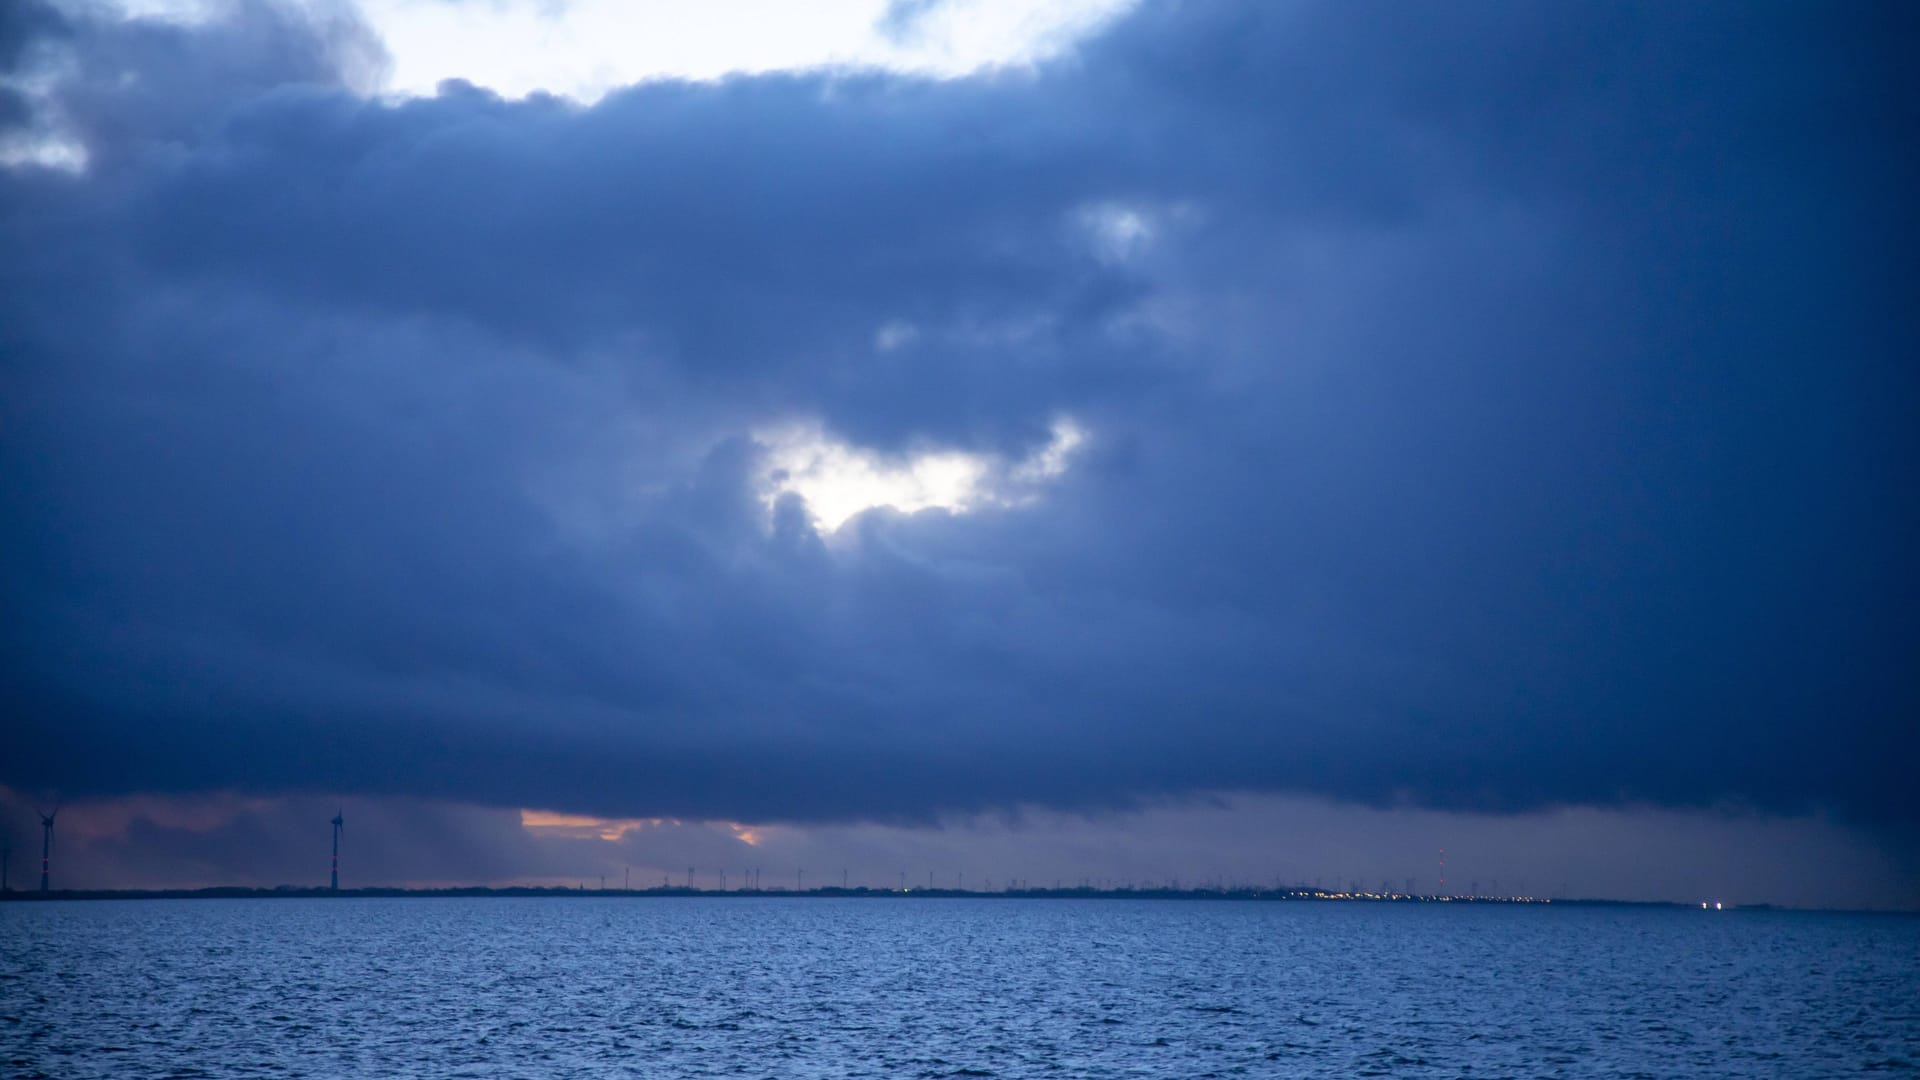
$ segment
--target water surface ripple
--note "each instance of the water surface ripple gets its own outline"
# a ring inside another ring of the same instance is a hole
[[[666,898],[352,899],[20,903],[0,905],[0,1075],[11,1077],[702,1077],[1747,1076],[1912,1075],[1920,1070],[1920,920],[1912,917],[1556,907],[1145,901]]]

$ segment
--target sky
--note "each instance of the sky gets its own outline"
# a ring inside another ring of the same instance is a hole
[[[1913,8],[1896,4],[1405,4],[953,0],[699,6],[571,0],[25,0],[0,7],[0,813],[17,888],[40,840],[35,811],[59,804],[57,883],[101,887],[323,881],[332,812],[348,819],[343,884],[719,881],[720,871],[793,881],[1361,883],[1457,891],[1920,908],[1920,602],[1915,208]]]

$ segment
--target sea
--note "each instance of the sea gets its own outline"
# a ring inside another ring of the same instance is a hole
[[[0,1075],[25,1078],[464,1077],[1823,1077],[1920,1074],[1920,916],[1667,908],[1427,903],[626,896],[85,901],[0,904]]]

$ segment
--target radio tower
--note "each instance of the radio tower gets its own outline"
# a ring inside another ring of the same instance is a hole
[[[332,830],[332,860],[330,882],[330,891],[338,892],[338,858],[340,837],[343,829],[343,808],[341,808],[331,820]]]
[[[49,891],[50,852],[51,840],[58,807],[52,811],[39,814],[43,827],[43,847],[42,870],[40,882],[40,891],[44,893]]]

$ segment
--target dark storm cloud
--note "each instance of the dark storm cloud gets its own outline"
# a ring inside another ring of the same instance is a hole
[[[508,103],[463,83],[397,106],[351,94],[380,60],[364,30],[250,7],[208,28],[64,22],[69,73],[45,107],[89,148],[88,172],[0,171],[5,707],[17,719],[0,783],[79,795],[136,791],[361,792],[576,810],[768,820],[904,818],[1019,803],[1098,807],[1168,793],[1241,787],[1502,810],[1562,802],[1742,800],[1912,823],[1915,691],[1914,327],[1899,292],[1912,277],[1911,81],[1894,53],[1903,11],[1727,8],[1154,5],[1032,78],[773,77],[633,87],[589,108],[546,97]],[[868,512],[826,546],[791,501],[765,522],[752,429],[805,415],[878,452],[930,444],[1021,457],[1064,414],[1092,433],[1070,471],[1035,504],[968,514]]]

